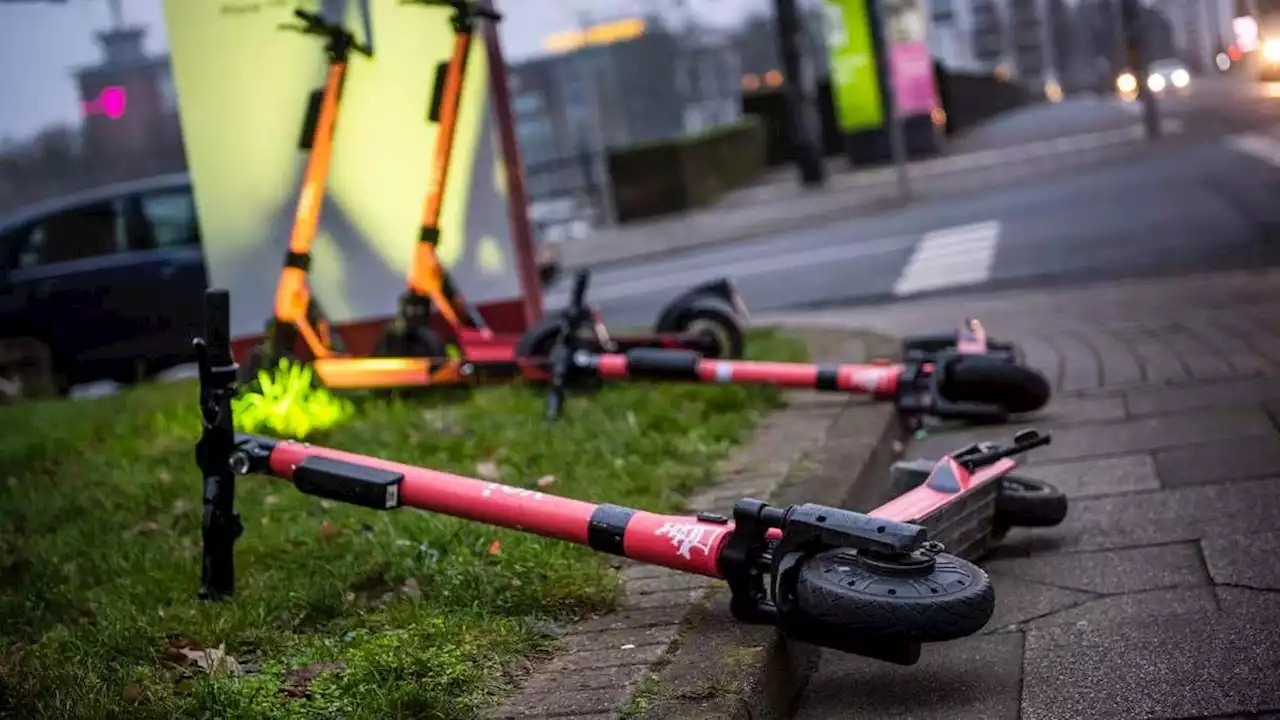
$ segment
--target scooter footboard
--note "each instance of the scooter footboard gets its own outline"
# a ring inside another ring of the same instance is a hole
[[[969,559],[980,557],[991,547],[998,497],[1001,485],[1000,479],[993,479],[978,486],[911,522],[927,528],[930,540],[941,542],[950,553]]]

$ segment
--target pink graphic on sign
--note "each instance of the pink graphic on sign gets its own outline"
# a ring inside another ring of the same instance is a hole
[[[125,88],[120,86],[107,86],[101,90],[97,98],[82,103],[84,114],[90,116],[103,115],[112,120],[118,119],[125,114],[127,103],[127,94]]]
[[[905,117],[932,113],[936,105],[935,88],[933,72],[933,61],[928,43],[923,41],[893,43],[890,50],[890,68],[898,115]]]

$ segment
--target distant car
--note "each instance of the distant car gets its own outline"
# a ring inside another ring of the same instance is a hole
[[[1148,62],[1148,71],[1145,83],[1148,90],[1156,94],[1187,91],[1193,79],[1189,70],[1181,60],[1170,58]],[[1132,71],[1126,70],[1119,74],[1116,81],[1116,90],[1121,96],[1128,97],[1136,96],[1138,87],[1136,78]]]
[[[106,380],[128,383],[193,359],[189,340],[201,328],[203,295],[207,280],[190,177],[180,173],[90,190],[36,205],[0,221],[0,400],[62,394],[79,383]],[[540,247],[539,265],[543,277],[553,276],[559,264],[558,252]]]

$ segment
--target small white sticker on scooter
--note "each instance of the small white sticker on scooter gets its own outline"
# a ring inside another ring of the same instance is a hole
[[[721,364],[716,367],[715,375],[718,383],[728,383],[732,381],[733,375],[733,371],[731,366],[727,364]]]

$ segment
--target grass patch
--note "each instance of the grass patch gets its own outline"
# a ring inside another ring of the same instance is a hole
[[[31,718],[466,718],[479,716],[527,661],[552,647],[560,624],[615,605],[618,579],[605,558],[584,548],[421,512],[378,513],[310,498],[269,477],[240,480],[238,502],[247,530],[237,547],[238,595],[224,604],[202,604],[193,597],[199,580],[200,484],[192,452],[199,423],[193,383],[141,387],[109,398],[0,408],[0,716]],[[611,384],[596,397],[572,397],[562,422],[550,429],[542,421],[544,393],[520,387],[482,388],[460,403],[437,399],[361,401],[355,420],[313,441],[348,450],[470,475],[495,474],[504,482],[573,497],[667,511],[680,509],[683,496],[712,480],[716,464],[780,397],[769,387]],[[801,343],[770,333],[753,333],[749,345],[755,358],[802,359]]]

